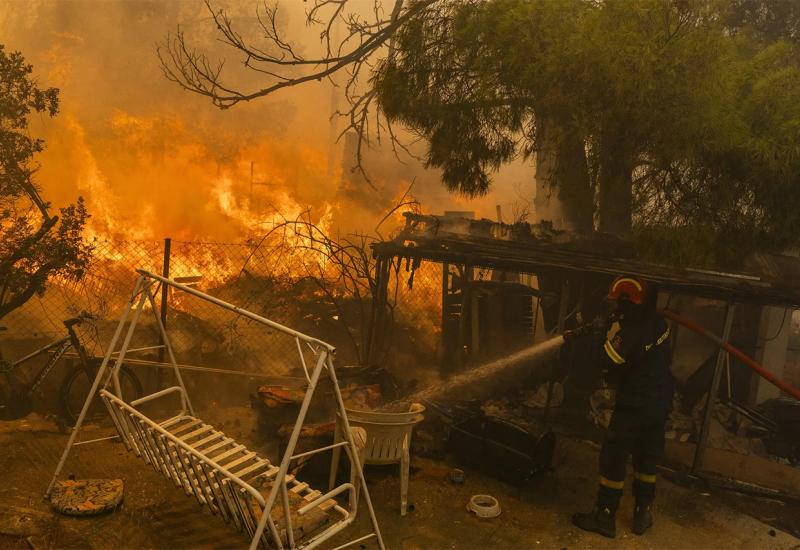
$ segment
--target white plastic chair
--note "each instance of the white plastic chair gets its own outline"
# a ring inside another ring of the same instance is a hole
[[[398,413],[377,412],[345,409],[351,428],[363,428],[366,433],[366,443],[359,453],[363,464],[400,464],[401,490],[401,515],[406,515],[410,458],[410,446],[413,427],[424,419],[423,413],[425,408],[422,404],[416,403],[411,405],[409,411]],[[342,447],[335,447],[333,451],[329,484],[330,488],[334,486]],[[337,420],[334,435],[334,444],[343,441],[341,423],[337,412]]]

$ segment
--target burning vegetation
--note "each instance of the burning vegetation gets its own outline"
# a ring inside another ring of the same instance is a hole
[[[596,546],[598,535],[616,538],[630,507],[632,531],[650,546],[796,546],[800,495],[800,357],[798,228],[799,8],[790,1],[376,0],[311,0],[303,2],[144,0],[136,2],[7,2],[0,6],[0,465],[11,481],[0,493],[0,547],[344,547]],[[600,469],[594,508],[554,523],[588,503],[587,474],[594,476],[599,448]]]

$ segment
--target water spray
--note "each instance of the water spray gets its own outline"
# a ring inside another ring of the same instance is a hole
[[[405,399],[414,402],[423,400],[455,398],[461,400],[486,398],[497,393],[497,389],[503,387],[512,387],[519,384],[520,370],[531,366],[531,361],[542,362],[555,357],[556,353],[564,343],[564,338],[561,334],[547,340],[471,369],[467,372],[456,375],[446,380],[428,387],[413,394]]]

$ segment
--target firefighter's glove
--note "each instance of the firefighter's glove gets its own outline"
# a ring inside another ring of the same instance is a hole
[[[584,325],[571,329],[565,330],[563,335],[565,342],[570,342],[580,338],[588,333],[588,327]]]

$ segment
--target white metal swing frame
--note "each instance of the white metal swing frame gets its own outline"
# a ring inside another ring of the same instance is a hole
[[[250,550],[272,543],[275,548],[283,549],[282,533],[289,548],[313,548],[328,540],[355,521],[359,495],[364,495],[373,531],[336,548],[342,548],[375,538],[381,550],[385,548],[365,480],[353,431],[349,424],[333,362],[334,347],[326,343],[170,279],[142,270],[137,270],[139,277],[104,357],[45,495],[49,497],[69,455],[95,395],[99,392],[125,445],[203,505],[251,536]],[[278,468],[195,417],[167,332],[158,313],[153,286],[166,285],[292,337],[295,341],[307,382],[306,392],[286,448]],[[148,304],[153,313],[178,384],[127,404],[123,399],[119,378],[119,369],[123,363],[141,314]],[[315,389],[324,370],[332,384],[345,441],[295,455],[295,450]],[[287,473],[293,459],[344,447],[351,464],[351,480],[323,494]],[[295,542],[288,495],[291,491],[306,503],[296,511],[301,516],[317,508],[339,514],[339,519],[305,540]],[[153,421],[136,408],[140,405],[173,393],[180,394],[182,411],[177,415],[160,422]],[[225,445],[242,457],[236,470],[231,467],[232,462],[223,463],[220,454],[211,455],[207,442],[216,442],[215,447]],[[283,530],[280,534],[271,514],[280,493],[283,511]],[[303,354],[303,345],[308,345],[317,360],[310,371]],[[253,483],[266,481],[272,486],[266,499]],[[349,493],[348,505],[339,505],[333,498],[345,492]],[[127,328],[120,349],[116,349],[127,323]],[[107,390],[113,381],[113,391]],[[200,434],[192,438],[189,433]]]

